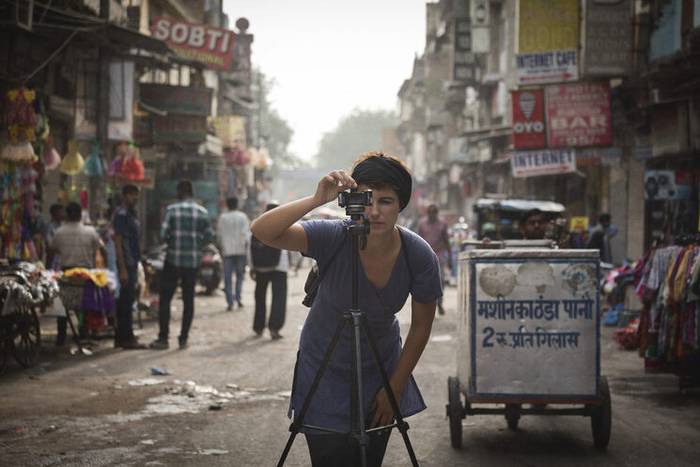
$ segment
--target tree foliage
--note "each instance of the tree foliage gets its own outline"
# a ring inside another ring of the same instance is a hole
[[[259,87],[259,95],[255,97],[259,99],[258,117],[254,118],[253,124],[258,124],[259,117],[259,128],[262,144],[266,146],[275,168],[297,168],[306,164],[298,156],[290,151],[289,147],[294,131],[289,124],[272,105],[269,96],[271,91],[274,86],[274,80],[265,76],[265,74],[259,70],[254,70],[254,78]]]
[[[371,150],[378,150],[382,148],[382,130],[391,127],[395,127],[397,123],[397,117],[394,112],[385,110],[369,110],[355,109],[348,115],[342,118],[334,130],[324,134],[319,145],[319,150],[314,159],[317,167],[327,169],[350,168],[358,155]]]

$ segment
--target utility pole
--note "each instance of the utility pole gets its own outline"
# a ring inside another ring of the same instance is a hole
[[[109,50],[105,47],[101,45],[98,49],[98,66],[96,110],[96,136],[101,152],[105,155],[109,148],[108,131],[110,107],[109,98],[110,87],[109,64]],[[104,191],[104,185],[98,177],[89,177],[89,211],[91,219],[96,220],[99,212],[99,207],[102,201]],[[109,23],[110,13],[110,0],[100,0],[99,16],[105,23]]]

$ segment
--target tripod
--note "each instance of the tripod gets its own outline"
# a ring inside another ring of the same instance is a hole
[[[357,440],[360,450],[361,467],[366,467],[367,463],[368,434],[396,427],[401,434],[413,466],[417,467],[418,463],[407,432],[409,427],[402,417],[394,394],[389,384],[387,373],[380,361],[376,343],[371,333],[366,316],[359,308],[358,295],[359,250],[365,248],[369,229],[369,222],[364,215],[364,206],[361,212],[350,209],[355,206],[347,206],[353,222],[347,228],[352,240],[352,304],[350,310],[343,313],[343,318],[339,321],[334,334],[298,415],[290,424],[290,435],[277,465],[279,467],[283,466],[296,436],[302,427],[329,433],[345,434]],[[330,361],[345,326],[352,324],[352,348],[353,352],[352,365],[352,392],[354,397],[352,403],[352,427],[350,432],[338,432],[337,430],[304,424],[304,419],[310,405],[311,400]],[[382,384],[391,405],[396,421],[389,425],[367,430],[365,423],[362,376],[361,331],[364,332],[367,338],[374,362],[380,373]]]

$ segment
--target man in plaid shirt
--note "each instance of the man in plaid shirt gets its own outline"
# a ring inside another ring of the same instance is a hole
[[[165,264],[161,275],[159,313],[159,338],[149,345],[152,349],[163,350],[169,347],[168,339],[170,316],[170,305],[179,281],[181,281],[183,306],[183,315],[179,340],[179,349],[187,348],[188,333],[194,316],[194,296],[198,270],[201,260],[203,247],[212,242],[214,238],[209,216],[206,209],[194,201],[192,183],[188,180],[181,180],[177,186],[177,194],[179,202],[167,206],[161,230],[161,238],[167,245]]]

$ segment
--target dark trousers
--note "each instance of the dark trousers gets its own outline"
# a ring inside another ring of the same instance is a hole
[[[305,434],[313,467],[356,467],[361,465],[359,443],[347,435],[325,434]],[[387,429],[380,433],[376,432],[369,434],[369,444],[367,448],[367,467],[377,467],[381,466],[391,432]]]
[[[183,313],[179,341],[187,341],[189,331],[194,315],[194,300],[197,272],[197,268],[186,268],[178,267],[166,262],[163,269],[160,283],[159,324],[159,340],[168,341],[171,310],[170,308],[172,299],[179,281],[182,289]]]
[[[269,272],[256,272],[255,277],[256,282],[255,295],[255,313],[253,327],[254,331],[259,333],[263,331],[265,327],[266,317],[266,296],[269,282],[272,284],[272,300],[268,326],[270,330],[277,331],[281,329],[284,324],[286,312],[287,284],[287,273],[279,271],[271,271]]]
[[[125,343],[134,340],[133,327],[133,309],[137,291],[137,268],[128,268],[128,278],[126,282],[120,284],[120,292],[117,304],[115,343]]]

